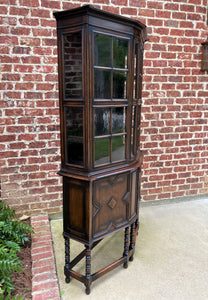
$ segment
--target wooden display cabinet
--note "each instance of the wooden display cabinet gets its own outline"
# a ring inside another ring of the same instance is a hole
[[[63,178],[63,210],[65,249],[65,266],[64,270],[67,283],[72,277],[84,283],[86,287],[86,293],[90,294],[90,286],[93,281],[119,265],[123,264],[127,267],[128,261],[133,259],[134,248],[138,226],[138,219],[140,192],[140,181],[142,154],[139,148],[142,83],[143,48],[146,37],[146,27],[140,22],[103,11],[88,5],[76,9],[54,13],[57,23],[60,106],[61,134],[61,169],[59,173]],[[91,275],[91,249],[106,236],[124,228],[124,249],[122,257],[115,262]],[[85,244],[85,250],[78,255],[74,260],[70,262],[70,238]],[[86,256],[86,276],[74,272],[73,267]]]

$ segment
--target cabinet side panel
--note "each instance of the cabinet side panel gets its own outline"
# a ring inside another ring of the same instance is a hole
[[[86,183],[81,181],[65,178],[64,179],[64,191],[63,189],[64,195],[63,194],[64,200],[64,231],[68,233],[72,233],[75,234],[75,231],[78,236],[83,235],[85,235],[88,227],[87,224],[87,218],[88,218],[86,213],[87,205],[87,194],[86,192],[87,188]]]
[[[137,211],[137,200],[138,202],[137,195],[137,188],[138,190],[137,183],[137,171],[136,171],[131,174],[131,189],[132,193],[131,200],[131,217],[134,217],[136,215]]]

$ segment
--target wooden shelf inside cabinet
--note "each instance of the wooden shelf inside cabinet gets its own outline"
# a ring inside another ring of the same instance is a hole
[[[142,23],[86,5],[75,9],[54,13],[57,23],[58,53],[59,89],[60,99],[61,147],[61,169],[59,173],[63,178],[63,216],[64,224],[63,233],[65,240],[65,266],[64,270],[67,282],[73,277],[86,285],[86,294],[90,294],[90,285],[95,280],[121,264],[128,267],[128,261],[133,259],[138,224],[142,154],[139,148],[140,128],[141,98],[143,55],[144,43],[146,39],[146,27]],[[91,275],[91,251],[102,239],[119,230],[124,230],[124,248],[121,256],[117,261],[95,273]],[[70,261],[70,238],[85,244],[85,249],[74,260]],[[86,276],[74,272],[73,268],[84,256],[86,260]]]

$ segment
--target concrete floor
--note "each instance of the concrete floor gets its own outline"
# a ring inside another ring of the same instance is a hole
[[[55,220],[51,220],[51,226],[56,262],[62,300],[78,299],[109,300],[127,299],[150,300],[170,299],[179,300],[192,300],[208,299],[208,199],[204,198],[198,200],[151,206],[141,205],[140,214],[140,228],[137,240],[134,261],[129,263],[128,269],[125,269],[121,266],[92,283],[91,288],[91,293],[88,297],[85,293],[85,288],[83,284],[73,278],[69,284],[65,284],[65,278],[63,273],[64,259],[64,242],[62,236],[62,219]],[[92,266],[93,272],[112,262],[122,256],[123,248],[123,239],[124,233],[121,231],[105,239],[92,251]],[[71,246],[71,252],[72,258],[80,251],[84,249],[79,243],[72,241]],[[85,267],[83,259],[74,269],[84,274]]]

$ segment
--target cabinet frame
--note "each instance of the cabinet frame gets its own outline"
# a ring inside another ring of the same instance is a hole
[[[65,240],[65,265],[64,270],[67,282],[73,277],[86,285],[86,294],[90,294],[91,283],[98,278],[122,264],[126,269],[129,260],[133,260],[133,256],[135,249],[136,234],[139,226],[139,211],[141,168],[143,155],[139,148],[141,109],[143,53],[146,37],[146,27],[141,22],[100,10],[89,5],[66,11],[54,13],[57,23],[58,53],[59,92],[60,104],[61,154],[61,168],[58,173],[63,177],[63,233]],[[109,235],[124,228],[124,244],[123,255],[115,262],[91,275],[91,250]],[[70,261],[70,238],[85,244],[85,248],[74,260]],[[74,272],[73,268],[84,256],[86,260],[86,271],[85,276]]]

